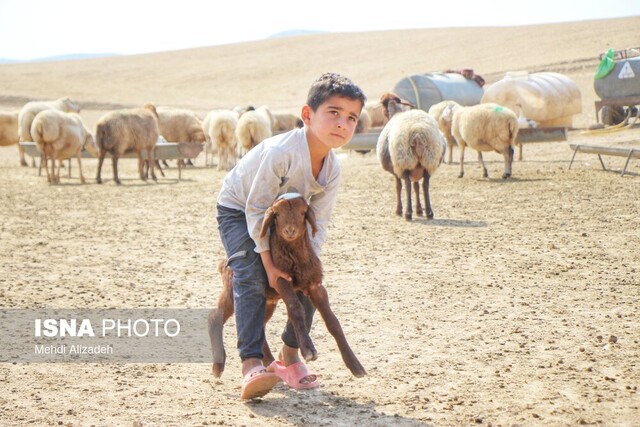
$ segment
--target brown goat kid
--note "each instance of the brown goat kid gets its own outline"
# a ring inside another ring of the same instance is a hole
[[[292,323],[301,352],[306,361],[317,359],[317,352],[307,330],[304,309],[295,292],[302,292],[309,297],[314,306],[320,313],[329,331],[336,341],[345,364],[356,378],[364,376],[366,372],[349,346],[339,321],[330,307],[327,291],[322,284],[322,264],[312,248],[307,229],[306,221],[310,223],[314,236],[317,228],[314,214],[302,197],[277,199],[271,207],[267,209],[260,233],[262,237],[270,230],[270,249],[274,264],[292,277],[292,283],[280,278],[275,290],[267,285],[266,292],[267,303],[265,319],[265,325],[274,313],[278,299],[282,298],[286,306],[289,319]],[[234,312],[232,283],[233,273],[226,260],[221,261],[218,267],[223,279],[223,287],[217,303],[217,307],[209,313],[208,324],[213,356],[213,374],[217,377],[221,376],[224,369],[226,356],[224,348],[222,330],[224,324]],[[263,365],[268,366],[274,359],[266,340],[263,347]]]

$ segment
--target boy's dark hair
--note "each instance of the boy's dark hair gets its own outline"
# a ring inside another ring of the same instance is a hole
[[[338,96],[360,101],[363,108],[366,101],[366,97],[361,89],[351,80],[347,77],[336,73],[324,73],[313,83],[308,93],[307,104],[315,112],[319,106],[329,98],[333,96]]]

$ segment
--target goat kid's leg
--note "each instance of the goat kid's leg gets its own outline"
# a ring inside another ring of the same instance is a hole
[[[430,177],[429,173],[425,170],[423,174],[423,189],[426,208],[426,215],[428,219],[434,218],[434,215],[430,201],[430,197],[429,188]]]
[[[403,179],[405,182],[406,204],[406,208],[404,216],[407,221],[412,221],[412,186],[410,178],[410,171],[406,170],[403,173]]]
[[[317,352],[306,328],[305,319],[305,311],[303,306],[292,287],[291,283],[281,278],[278,281],[276,290],[283,300],[287,309],[288,317],[293,327],[298,345],[301,353],[305,361],[317,360]]]
[[[270,365],[275,359],[272,353],[269,345],[266,338],[266,330],[265,332],[265,338],[263,346],[263,357],[262,362],[264,366]],[[266,325],[271,318],[274,312],[277,305],[277,300],[273,300],[267,299],[266,304],[266,308],[265,319],[264,323]]]
[[[397,198],[396,211],[396,215],[401,216],[402,216],[403,211],[402,206],[401,194],[402,190],[402,182],[400,178],[396,177],[395,176],[396,184],[396,194]]]
[[[423,215],[423,210],[420,198],[420,186],[418,181],[417,181],[413,183],[413,188],[416,200],[416,207],[415,212],[416,210],[416,215],[421,216]]]
[[[481,165],[483,172],[483,178],[488,178],[488,172],[483,160],[482,152],[480,151],[478,151],[478,160]]]
[[[339,321],[333,312],[330,307],[328,295],[326,289],[321,283],[310,288],[309,293],[309,297],[316,308],[322,317],[328,330],[334,338],[337,344],[344,362],[353,375],[357,377],[362,377],[366,375],[365,370],[350,347],[347,341]]]
[[[233,315],[234,311],[233,299],[231,291],[223,288],[218,300],[218,305],[216,309],[211,310],[208,316],[208,331],[210,339],[213,360],[212,373],[216,378],[220,378],[224,370],[226,358],[226,353],[224,348],[223,335],[223,327],[229,318]]]

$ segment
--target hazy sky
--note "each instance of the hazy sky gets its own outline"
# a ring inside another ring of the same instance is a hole
[[[30,59],[66,54],[97,53],[131,54],[216,45],[263,39],[279,32],[290,30],[310,30],[334,32],[355,32],[393,29],[482,26],[509,26],[633,16],[640,18],[640,0],[535,0],[528,2],[516,0],[435,0],[400,0],[384,2],[345,0],[294,0],[249,1],[245,0],[176,0],[168,2],[157,0],[0,0],[0,58],[17,59]],[[640,24],[638,34],[629,34],[629,44],[635,46],[640,42]]]

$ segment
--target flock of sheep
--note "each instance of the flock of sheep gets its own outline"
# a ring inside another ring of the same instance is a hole
[[[0,146],[16,144],[20,141],[32,141],[37,144],[47,170],[47,177],[50,184],[59,183],[61,160],[75,156],[78,160],[81,182],[85,183],[81,166],[81,151],[85,149],[99,159],[96,181],[102,183],[101,170],[106,155],[110,154],[113,164],[114,181],[120,185],[117,166],[119,157],[131,152],[137,153],[139,177],[156,179],[155,168],[161,166],[154,158],[154,148],[165,141],[187,142],[205,144],[205,164],[211,167],[217,154],[217,170],[230,170],[235,164],[236,160],[262,141],[274,134],[302,126],[302,121],[294,114],[274,114],[267,106],[214,110],[207,113],[203,120],[190,110],[146,104],[142,107],[112,111],[105,114],[97,121],[95,135],[88,131],[79,115],[79,104],[67,97],[52,101],[30,101],[18,112],[0,112]],[[448,148],[448,163],[452,163],[453,146],[458,145],[460,150],[460,177],[464,176],[464,153],[467,146],[477,151],[484,177],[488,176],[481,153],[485,151],[495,151],[504,155],[505,165],[503,179],[510,178],[519,120],[514,112],[497,104],[485,103],[469,107],[462,107],[454,101],[444,101],[434,105],[426,112],[416,108],[393,93],[385,93],[378,102],[363,108],[355,133],[366,133],[373,127],[382,127],[376,149],[381,167],[395,176],[397,201],[396,214],[403,215],[402,188],[404,183],[406,198],[405,219],[412,220],[412,186],[416,197],[415,213],[430,218],[434,216],[429,197],[429,179],[443,161]],[[424,211],[420,198],[419,180],[423,181]],[[23,148],[19,144],[21,165],[26,165]],[[57,172],[54,164],[58,160]]]
[[[61,98],[54,101],[34,101],[26,103],[19,112],[0,112],[0,146],[18,144],[21,165],[27,166],[24,149],[18,142],[31,140],[37,144],[47,171],[47,180],[53,184],[58,183],[62,161],[75,156],[78,160],[81,182],[85,183],[81,166],[81,153],[84,148],[99,159],[96,181],[102,183],[101,170],[106,155],[110,154],[113,164],[114,181],[120,185],[117,168],[118,159],[128,153],[137,152],[140,179],[145,180],[150,176],[155,180],[155,166],[160,166],[153,156],[155,146],[165,141],[188,142],[205,144],[206,164],[213,165],[213,157],[218,154],[217,168],[228,170],[233,167],[237,159],[264,139],[276,133],[302,126],[302,121],[293,114],[274,114],[266,107],[210,111],[203,120],[190,110],[171,107],[155,106],[149,103],[139,108],[122,109],[108,112],[97,121],[94,135],[87,129],[79,115],[80,109],[78,103],[68,98]],[[57,173],[55,169],[56,159],[58,163]]]

